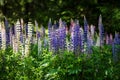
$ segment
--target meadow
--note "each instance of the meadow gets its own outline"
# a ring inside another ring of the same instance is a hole
[[[5,20],[0,22],[0,79],[3,80],[119,80],[120,78],[119,74],[120,74],[120,42],[120,36],[119,32],[115,32],[114,35],[109,33],[109,35],[104,29],[104,27],[102,21],[102,17],[100,14],[98,21],[98,26],[90,25],[87,22],[86,18],[84,16],[84,24],[83,26],[79,24],[79,20],[75,20],[71,19],[70,25],[67,25],[65,21],[62,21],[62,19],[60,19],[52,24],[52,20],[50,19],[48,23],[48,27],[46,30],[42,25],[40,28],[36,20],[35,23],[29,22],[26,25],[22,19],[18,20],[14,25],[10,25],[6,18]]]

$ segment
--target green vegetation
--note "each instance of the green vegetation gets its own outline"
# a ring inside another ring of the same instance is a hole
[[[13,51],[9,48],[4,51],[0,50],[0,80],[39,80],[119,80],[120,78],[119,73],[120,75],[120,63],[118,62],[114,62],[112,57],[111,48],[110,46],[104,46],[102,49],[102,50],[96,47],[95,48],[91,48],[93,49],[93,53],[91,54],[80,54],[79,56],[75,56],[73,53],[65,51],[63,54],[58,54],[54,55],[46,50],[42,50],[42,53],[39,55],[31,52],[31,54],[29,57],[21,58],[23,57],[19,54],[21,53],[15,54],[11,52]],[[35,44],[33,48],[32,46],[32,50],[33,52],[37,51],[36,49],[35,47],[37,47]],[[34,56],[36,55],[38,56]]]

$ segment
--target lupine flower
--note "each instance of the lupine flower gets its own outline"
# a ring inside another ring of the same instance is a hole
[[[117,33],[115,33],[115,37],[113,42],[112,45],[112,50],[114,62],[115,61],[119,60],[118,59],[118,54],[120,51],[119,47],[120,49],[120,41],[119,34]]]
[[[1,21],[0,24],[0,49],[2,45],[2,32],[1,34],[2,30],[1,32],[2,26]]]
[[[80,49],[80,45],[81,39],[79,31],[80,32],[79,30],[80,28],[78,24],[74,24],[72,28],[71,37],[71,41],[73,50],[75,54],[79,54],[78,53]]]
[[[112,33],[111,35],[110,33],[109,44],[111,44],[112,46],[113,38]]]
[[[106,35],[106,44],[109,44],[109,37],[110,36]]]
[[[12,45],[13,49],[13,53],[18,53],[18,44],[17,39],[14,34],[13,36],[12,34],[12,43],[13,47]]]
[[[118,61],[118,53],[120,53],[120,37],[118,33],[115,33],[115,36],[114,41],[112,45],[112,47],[113,57],[114,61]]]
[[[51,19],[49,19],[48,26],[48,37],[52,36],[51,35],[52,30],[52,26]]]
[[[5,50],[6,48],[6,32],[5,27],[3,21],[1,25],[2,26],[1,31],[2,43],[2,49]]]
[[[91,25],[90,28],[91,36],[94,37],[95,30],[95,26]]]
[[[84,15],[84,42],[87,42],[87,40],[88,28],[87,20],[86,19]]]
[[[30,42],[28,38],[26,38],[25,43],[25,54],[24,54],[26,58],[29,54],[30,50]]]
[[[102,22],[102,16],[100,14],[98,24],[99,29],[100,41],[100,46],[102,46],[104,42],[103,40],[104,34],[104,28]]]
[[[97,34],[97,37],[96,46],[100,46],[100,38]]]
[[[28,38],[30,41],[31,44],[32,42],[32,38],[33,30],[33,26],[31,22],[28,22]]]
[[[59,51],[58,43],[58,39],[56,34],[58,33],[56,32],[52,32],[50,38],[50,47],[53,52],[56,53]]]
[[[41,33],[41,38],[44,38],[45,36],[45,30],[43,26],[41,25],[40,31]]]
[[[9,30],[9,28],[10,30],[8,21],[5,17],[4,25],[5,24],[6,36],[6,45],[9,45],[10,43],[10,39]]]
[[[17,40],[20,40],[21,28],[20,21],[18,19],[15,26],[15,28]]]
[[[63,27],[58,30],[59,34],[58,33],[59,46],[60,50],[64,51],[66,47],[66,33],[65,26]]]
[[[37,32],[37,36],[38,42],[37,41],[38,47],[38,55],[39,55],[42,49],[41,50],[42,44],[40,38],[40,32]]]
[[[53,29],[54,27],[54,29],[58,29],[59,27],[59,26],[58,22],[54,21]]]

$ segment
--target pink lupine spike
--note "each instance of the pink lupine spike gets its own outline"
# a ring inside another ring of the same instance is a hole
[[[109,37],[107,33],[106,37],[105,41],[106,39],[106,44],[109,44]]]

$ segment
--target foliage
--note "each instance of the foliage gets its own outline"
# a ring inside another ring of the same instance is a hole
[[[37,56],[37,53],[32,54],[28,57],[22,58],[24,57],[20,56],[20,53],[15,54],[13,53],[12,52],[11,48],[8,48],[4,51],[0,50],[0,79],[3,80],[15,80],[13,79],[22,80],[20,79],[29,80],[95,80],[118,80],[120,79],[119,75],[120,69],[119,70],[120,64],[120,62],[114,62],[112,56],[111,49],[112,47],[107,45],[101,48],[99,47],[93,47],[93,53],[91,54],[81,54],[77,56],[75,55],[71,52],[66,51],[63,53],[54,55],[46,50],[43,49],[41,54],[40,55],[35,57],[36,54]],[[33,52],[37,49],[35,47],[32,52]],[[35,46],[34,44],[33,46]]]

